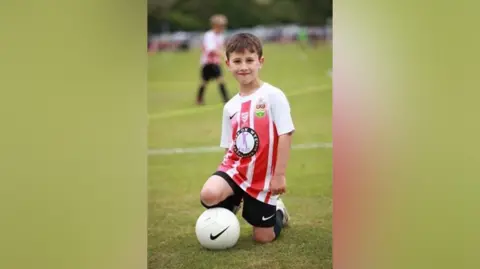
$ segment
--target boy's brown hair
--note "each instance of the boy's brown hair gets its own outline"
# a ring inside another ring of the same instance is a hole
[[[259,38],[252,34],[246,33],[239,33],[229,38],[226,44],[226,56],[228,61],[230,58],[230,54],[234,52],[242,53],[246,50],[252,53],[257,53],[260,59],[263,54],[262,44]]]
[[[224,26],[228,24],[228,20],[226,16],[222,14],[215,14],[210,17],[210,21],[211,25],[222,25]]]

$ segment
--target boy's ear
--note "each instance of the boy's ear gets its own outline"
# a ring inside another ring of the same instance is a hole
[[[259,61],[260,65],[260,67],[261,69],[264,63],[264,57],[262,57],[264,56],[260,57]]]
[[[227,58],[225,61],[226,66],[230,67],[229,64],[229,60]]]

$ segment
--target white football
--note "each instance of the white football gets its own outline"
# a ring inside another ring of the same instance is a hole
[[[240,224],[235,214],[224,208],[216,207],[218,208],[211,208],[204,211],[197,220],[196,225],[196,235],[200,245],[208,249],[215,250],[227,249],[236,245],[240,235]]]

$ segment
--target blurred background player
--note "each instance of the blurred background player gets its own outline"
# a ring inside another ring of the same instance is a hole
[[[204,104],[204,97],[205,89],[209,81],[213,79],[217,81],[218,86],[224,102],[225,103],[229,100],[220,64],[224,59],[224,37],[223,33],[228,22],[226,17],[221,14],[217,14],[210,17],[211,29],[205,33],[202,44],[201,65],[201,83],[198,90],[197,99],[197,104],[202,105]]]
[[[309,46],[309,40],[308,31],[305,27],[301,27],[298,32],[297,35],[297,39],[299,44],[303,51],[304,50]]]
[[[306,53],[306,50],[309,45],[308,31],[305,27],[301,27],[298,32],[297,35],[297,40],[300,47],[302,51],[301,58],[303,60],[308,60],[308,57]]]

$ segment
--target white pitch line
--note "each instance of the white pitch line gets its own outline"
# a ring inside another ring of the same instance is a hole
[[[163,155],[187,154],[197,154],[217,152],[222,152],[225,150],[217,146],[211,146],[209,147],[203,147],[181,148],[174,148],[152,149],[148,150],[148,156]],[[302,149],[304,150],[309,149],[328,148],[332,148],[332,143],[328,142],[322,143],[314,143],[300,144],[292,145],[292,150],[298,150]]]

